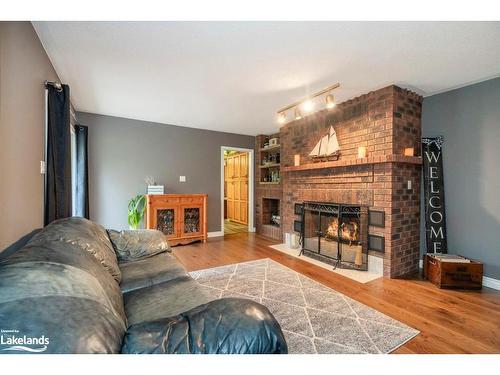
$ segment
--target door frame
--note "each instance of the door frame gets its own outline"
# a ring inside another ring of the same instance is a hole
[[[248,162],[248,173],[249,177],[248,186],[248,232],[255,232],[256,230],[254,224],[254,166],[254,149],[245,148],[229,146],[221,146],[220,173],[221,187],[220,191],[221,205],[221,229],[222,237],[224,234],[224,166],[224,150],[231,150],[249,153],[248,154],[249,157]]]

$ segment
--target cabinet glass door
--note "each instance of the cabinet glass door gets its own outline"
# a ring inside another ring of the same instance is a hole
[[[183,221],[182,228],[184,235],[198,235],[202,232],[201,228],[202,212],[201,206],[183,206],[182,211]]]
[[[175,226],[176,218],[176,212],[175,208],[161,208],[156,210],[156,229],[161,231],[168,237],[176,237],[176,224]]]

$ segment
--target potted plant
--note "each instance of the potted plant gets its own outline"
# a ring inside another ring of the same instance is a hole
[[[139,229],[140,222],[143,218],[146,206],[145,201],[145,195],[138,195],[129,200],[128,207],[128,222],[130,229]]]

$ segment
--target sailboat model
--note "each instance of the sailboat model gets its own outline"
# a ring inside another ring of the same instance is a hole
[[[329,133],[321,138],[310,153],[309,156],[317,160],[327,158],[327,159],[334,158],[334,161],[338,159],[340,153],[340,149],[334,128],[331,125]]]

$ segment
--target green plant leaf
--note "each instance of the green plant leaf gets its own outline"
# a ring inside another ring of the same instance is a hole
[[[144,195],[137,195],[129,200],[128,205],[128,222],[129,226],[133,229],[138,229],[141,221],[144,215],[145,210],[146,206],[146,200]]]

